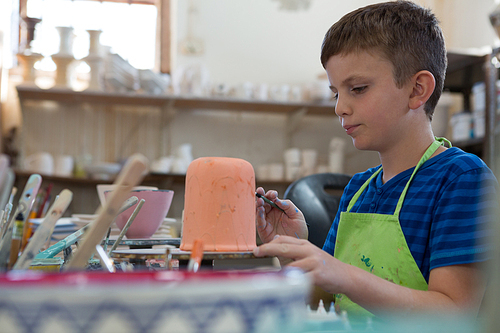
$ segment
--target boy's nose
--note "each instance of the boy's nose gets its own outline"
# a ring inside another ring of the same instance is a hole
[[[337,97],[335,107],[335,112],[339,117],[344,116],[350,114],[350,109],[347,104],[348,103],[345,103],[344,99],[339,99],[341,98]]]

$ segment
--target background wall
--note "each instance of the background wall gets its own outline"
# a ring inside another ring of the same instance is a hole
[[[353,0],[349,1],[311,0],[308,9],[293,11],[280,9],[280,2],[273,0],[194,0],[190,1],[178,1],[176,10],[177,30],[174,43],[177,47],[174,67],[177,71],[192,65],[202,65],[208,73],[211,84],[239,85],[246,81],[255,84],[281,85],[285,84],[305,87],[325,74],[319,60],[320,49],[323,37],[330,26],[346,13],[359,7],[379,1]],[[284,145],[284,117],[263,115],[256,116],[220,113],[214,112],[192,117],[190,113],[184,113],[176,118],[171,126],[172,148],[184,142],[192,143],[194,156],[219,155],[247,158],[254,166],[264,163],[281,162]],[[466,1],[462,0],[422,0],[417,2],[433,10],[441,21],[448,48],[453,50],[474,49],[480,53],[498,42],[487,16],[496,7],[495,0]],[[292,145],[301,148],[318,148],[321,163],[327,159],[329,141],[335,136],[346,139],[346,173],[356,173],[379,163],[376,153],[356,151],[338,123],[337,117],[305,117],[292,139]],[[182,44],[190,31],[192,37],[198,38],[203,42],[204,52],[198,55],[189,55],[182,52]],[[197,10],[190,16],[188,12],[191,5]],[[187,127],[189,131],[182,131]]]
[[[309,5],[297,10],[284,10],[278,0],[172,0],[175,5],[172,14],[176,21],[172,43],[175,48],[173,80],[177,80],[188,67],[201,69],[206,85],[210,87],[222,84],[235,88],[244,83],[256,85],[266,84],[270,88],[286,85],[300,88],[304,91],[325,75],[319,60],[320,49],[323,37],[330,26],[346,13],[362,6],[381,1],[353,0],[349,1],[333,0],[310,0]],[[282,162],[285,148],[315,149],[319,152],[319,164],[327,164],[330,139],[337,137],[345,139],[346,155],[344,173],[353,174],[379,163],[377,153],[357,151],[342,129],[332,109],[332,116],[306,116],[294,132],[289,143],[286,139],[286,119],[285,115],[240,112],[195,110],[180,110],[170,123],[165,127],[156,120],[157,114],[149,111],[147,119],[141,122],[130,120],[120,133],[128,140],[127,149],[115,149],[113,154],[93,154],[94,162],[113,162],[118,161],[137,151],[144,153],[151,160],[175,153],[175,148],[189,142],[193,147],[193,156],[224,156],[245,158],[257,169],[262,164]],[[421,4],[434,10],[441,22],[449,49],[481,49],[498,43],[487,16],[496,7],[495,0],[418,0]],[[73,145],[60,132],[50,133],[54,140],[65,144],[47,144],[48,140],[24,140],[26,154],[48,149],[53,155],[70,154],[76,157],[87,152],[78,142]],[[188,37],[199,40],[203,47],[201,52],[194,54],[185,52],[183,48]],[[32,120],[39,128],[42,121],[50,122],[50,117],[45,115],[38,120],[33,115]],[[102,142],[100,132],[90,136],[98,147]],[[69,126],[82,122],[68,122],[66,132],[78,133]],[[113,118],[109,121],[111,130],[119,122]],[[100,120],[96,130],[105,125]],[[52,115],[61,121],[66,118]],[[440,118],[437,113],[434,123]],[[164,136],[168,142],[162,142]]]
[[[217,82],[236,83],[247,81],[274,84],[301,84],[315,79],[324,73],[318,58],[323,37],[328,28],[346,13],[359,7],[382,1],[353,0],[349,1],[333,0],[310,0],[310,7],[304,10],[290,11],[280,9],[280,3],[275,0],[194,0],[177,2],[177,32],[176,37],[180,43],[185,39],[188,26],[188,9],[191,2],[197,9],[192,25],[194,35],[204,41],[205,51],[201,56],[186,56],[179,52],[175,64],[181,66],[192,63],[202,63],[209,69],[212,79]],[[417,0],[416,2],[433,10],[441,22],[448,48],[479,48],[490,46],[497,41],[487,15],[496,7],[495,0]]]

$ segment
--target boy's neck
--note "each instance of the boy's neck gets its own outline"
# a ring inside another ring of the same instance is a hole
[[[431,130],[424,135],[408,136],[401,142],[385,152],[379,152],[379,156],[382,164],[383,170],[382,181],[385,183],[400,173],[411,168],[415,167],[427,149],[432,143],[435,140]],[[441,147],[431,156],[434,156],[445,150],[445,147]]]

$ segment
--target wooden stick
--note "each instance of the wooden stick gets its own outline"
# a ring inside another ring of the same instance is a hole
[[[13,267],[13,269],[28,269],[35,256],[43,245],[51,236],[54,230],[57,221],[64,213],[71,202],[73,195],[71,191],[64,189],[58,196],[49,210],[42,223],[38,227],[30,241],[27,245],[24,251]]]
[[[117,213],[118,210],[127,197],[132,188],[142,181],[143,175],[147,169],[147,160],[143,155],[137,154],[129,158],[119,175],[115,183],[117,187],[111,194],[105,205],[91,225],[81,244],[73,257],[65,267],[66,270],[84,269],[88,262],[88,260],[95,251],[95,247],[103,238]]]
[[[145,201],[146,200],[142,199],[141,200],[130,217],[125,225],[121,231],[117,239],[113,245],[108,253],[108,255],[112,255],[111,254],[117,247],[124,236],[128,230],[130,226],[135,219],[137,215],[141,209]]]
[[[35,259],[41,259],[52,258],[60,252],[72,245],[78,242],[84,235],[90,226],[89,223],[82,228],[51,246],[43,252],[39,253],[35,256]],[[132,197],[120,208],[119,213],[120,213],[129,208],[129,204],[135,200],[137,203],[137,197]]]
[[[112,225],[115,221],[117,216],[123,212],[124,211],[136,204],[138,202],[138,198],[135,196],[130,197],[132,198],[127,199],[125,203],[124,203],[119,211],[113,220],[114,221],[110,224]],[[108,229],[108,231],[104,241],[104,245],[103,247],[104,251],[106,251],[111,231],[111,225]]]

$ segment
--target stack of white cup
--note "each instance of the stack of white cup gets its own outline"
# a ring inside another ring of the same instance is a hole
[[[299,178],[301,174],[301,152],[299,148],[290,148],[285,150],[284,154],[285,172],[285,181],[291,181],[295,180]]]
[[[302,151],[302,155],[301,176],[304,177],[313,174],[317,172],[316,167],[317,169],[317,154],[318,156],[317,150],[313,149],[305,149],[303,150]]]
[[[33,173],[37,173],[48,176],[53,175],[54,171],[54,161],[53,157],[50,153],[46,152],[38,152],[28,156],[24,158],[23,165],[25,171]]]
[[[329,158],[329,172],[334,173],[344,173],[344,160],[345,140],[341,138],[335,137],[330,141]]]
[[[187,169],[189,165],[193,160],[192,149],[192,145],[188,143],[187,143],[180,145],[177,149],[174,160],[173,159],[172,170],[173,173],[182,174],[186,173]]]
[[[73,175],[74,167],[74,160],[72,156],[68,155],[60,155],[56,157],[54,167],[54,174],[55,176],[64,177],[70,177]]]

